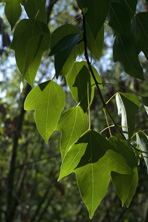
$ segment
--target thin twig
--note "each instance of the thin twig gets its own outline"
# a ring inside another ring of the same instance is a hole
[[[83,12],[83,8],[82,10],[83,24],[83,32],[84,48],[84,52],[85,58],[87,62],[90,72],[93,78],[99,94],[101,100],[103,105],[103,107],[107,112],[109,116],[116,128],[124,139],[126,140],[125,136],[124,135],[121,130],[116,123],[113,118],[109,111],[103,98],[103,96],[100,89],[98,85],[98,83],[94,74],[93,70],[91,66],[91,64],[89,60],[87,49],[87,44],[86,31],[86,27],[85,16]]]
[[[92,68],[91,63],[90,63],[88,54],[87,49],[87,44],[86,29],[86,25],[85,16],[83,11],[83,7],[82,6],[81,13],[82,11],[83,25],[83,32],[84,48],[84,52],[85,58],[87,62],[90,72],[93,78],[97,89],[101,100],[103,105],[103,109],[105,109],[113,123],[116,128],[125,141],[134,149],[142,153],[144,152],[139,150],[127,141],[123,133],[114,120],[110,112],[109,111],[107,106],[105,102],[102,94],[100,89],[98,85],[100,84],[97,81]],[[81,0],[82,3],[83,0]]]

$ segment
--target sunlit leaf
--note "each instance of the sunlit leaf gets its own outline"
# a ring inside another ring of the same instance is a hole
[[[3,1],[6,2],[5,11],[6,16],[11,26],[12,29],[18,20],[21,14],[21,10],[22,12],[20,4],[22,2],[19,0],[7,0]]]
[[[110,143],[102,136],[93,130],[89,130],[72,146],[70,150],[66,155],[64,159],[62,164],[61,171],[59,179],[75,171],[77,178],[77,180],[81,195],[87,207],[89,212],[90,218],[93,216],[94,212],[98,206],[105,195],[110,180],[110,176],[111,170],[123,174],[131,174],[132,172],[131,168],[127,164],[124,158],[118,153],[114,149]]]
[[[11,47],[15,50],[15,54],[17,65],[24,79],[27,80],[30,85],[33,86],[35,77],[41,61],[41,59],[43,52],[49,48],[50,35],[48,27],[43,23],[38,20],[32,19],[23,19],[25,20],[21,20],[17,26],[14,33],[14,36]]]
[[[58,125],[56,129],[59,130],[61,130],[62,133],[61,138],[61,151],[62,159],[65,155],[70,149],[72,145],[75,141],[79,139],[79,138],[88,128],[88,121],[86,112],[85,115],[83,111],[80,106],[76,106],[63,113],[59,121]]]
[[[44,139],[47,144],[48,140],[51,134],[52,134],[56,127],[65,103],[65,98],[63,89],[53,81],[49,81],[41,84],[37,86],[30,92],[25,101],[25,102],[24,106],[25,110],[35,110],[35,121],[39,132]]]
[[[117,36],[114,43],[113,50],[114,61],[116,62],[119,61],[122,65],[125,72],[130,75],[139,79],[144,80],[143,70],[140,64],[138,57],[138,51],[135,46],[133,42],[130,38],[128,38],[122,35],[118,36]]]
[[[136,137],[137,145],[139,145],[141,150],[144,152],[143,155],[145,163],[147,168],[147,173],[148,171],[148,137],[144,132],[140,132],[136,134]]]
[[[137,14],[136,14],[132,22],[132,26],[131,27],[134,41],[135,41],[137,48],[138,46],[139,51],[143,51],[143,52],[148,60],[148,44],[146,44],[148,41],[148,12],[142,12]]]
[[[66,77],[67,82],[72,94],[74,98],[77,102],[80,102],[81,107],[85,110],[87,109],[88,105],[88,100],[87,96],[88,88],[87,88],[89,83],[89,100],[91,105],[94,95],[94,90],[95,84],[94,86],[94,81],[88,69],[87,63],[85,62],[75,62],[71,70]],[[99,75],[95,68],[92,66],[94,73],[99,84],[100,83],[101,83],[101,80]],[[101,88],[101,84],[99,85]]]
[[[116,96],[116,102],[118,111],[118,115],[121,115],[121,123],[122,129],[126,138],[126,139],[130,139],[134,131],[135,125],[135,114],[136,112],[139,108],[139,103],[138,99],[134,95],[127,93],[118,93]]]
[[[45,6],[46,0],[21,0],[22,1],[22,5],[23,4],[29,18],[35,18],[45,23],[46,23],[47,18],[46,17],[46,10]]]

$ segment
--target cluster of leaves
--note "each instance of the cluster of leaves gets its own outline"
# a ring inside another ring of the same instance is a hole
[[[148,155],[147,151],[148,135],[147,130],[135,133],[135,115],[140,106],[139,99],[133,94],[117,92],[115,95],[118,114],[121,115],[121,127],[116,124],[109,111],[102,95],[101,90],[103,84],[97,70],[91,65],[90,61],[89,54],[92,56],[94,61],[98,61],[101,55],[104,39],[104,25],[108,20],[108,25],[112,28],[115,34],[115,39],[113,47],[113,54],[115,62],[119,61],[122,65],[125,72],[131,76],[139,79],[144,80],[144,75],[142,67],[138,58],[139,53],[143,52],[147,60],[148,58],[148,46],[146,43],[148,39],[148,12],[143,12],[135,13],[137,0],[99,0],[77,0],[78,6],[82,13],[82,27],[79,29],[71,24],[62,25],[51,34],[46,22],[45,0],[14,0],[1,0],[0,2],[5,2],[5,13],[10,24],[14,32],[11,48],[14,49],[17,65],[22,77],[33,87],[35,78],[40,64],[42,55],[45,50],[50,50],[49,56],[54,56],[55,72],[55,77],[63,76],[66,80],[72,95],[78,105],[63,112],[65,101],[65,94],[63,89],[52,79],[34,87],[26,98],[24,106],[25,110],[35,110],[35,120],[38,131],[47,143],[53,132],[57,130],[61,131],[61,150],[62,162],[59,180],[73,172],[76,174],[77,181],[80,192],[89,212],[91,219],[96,209],[105,195],[111,178],[122,204],[128,207],[134,195],[138,180],[137,166],[142,153],[148,169]],[[104,138],[101,133],[93,130],[91,126],[91,118],[90,107],[93,101],[95,86],[97,89],[104,109],[106,120],[110,134],[110,138]],[[110,128],[108,124],[108,116],[110,117],[114,125],[119,132],[119,136],[112,136]],[[18,22],[21,14],[21,4],[29,17],[27,19],[23,19]],[[140,96],[140,100],[148,113],[148,98]],[[134,141],[134,135],[136,135],[136,141]],[[81,62],[80,55],[83,59]]]

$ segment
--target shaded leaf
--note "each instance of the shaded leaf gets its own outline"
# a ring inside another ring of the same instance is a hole
[[[75,141],[79,139],[79,138],[88,128],[88,123],[87,114],[84,114],[83,110],[78,106],[77,106],[70,109],[62,114],[57,127],[56,130],[61,130],[62,134],[61,137],[61,151],[62,159],[65,155],[70,149],[72,145]]]
[[[126,202],[126,206],[129,207],[130,204],[135,193],[138,182],[138,173],[137,168],[134,169],[134,174],[130,176],[132,176],[132,180],[131,180],[129,192]]]
[[[127,1],[123,0],[120,0],[121,4],[126,8],[131,16],[132,17],[133,17],[136,10],[137,2],[137,0],[125,0]]]
[[[51,134],[52,134],[56,127],[65,103],[65,98],[63,89],[53,81],[49,81],[41,84],[35,87],[28,95],[25,101],[24,108],[26,110],[35,110],[35,121],[39,132],[44,139],[47,144],[48,140]]]
[[[145,152],[147,153],[143,153],[145,163],[147,168],[147,173],[148,171],[148,137],[144,132],[140,132],[136,134],[136,139],[137,145],[139,145],[141,150],[144,152]]]
[[[148,12],[143,12],[136,14],[136,15],[133,20],[132,23],[131,28],[133,36],[133,38],[139,51],[143,51],[143,52],[148,60],[148,44],[146,44],[148,41]]]
[[[134,95],[127,93],[118,93],[116,96],[116,102],[118,111],[118,115],[121,115],[121,123],[122,129],[126,138],[127,139],[129,140],[133,134],[135,126],[135,114],[136,112],[139,108],[139,103],[138,99]]]
[[[55,55],[55,61],[56,77],[58,77],[61,73],[62,69],[64,65],[74,48],[77,44],[79,41],[79,33],[74,33],[76,34],[73,34],[66,36],[62,39],[52,48],[50,54],[48,55],[52,56],[50,55]]]
[[[142,97],[142,101],[147,114],[148,114],[148,97]]]
[[[116,62],[118,61],[122,64],[124,71],[130,75],[139,79],[144,80],[143,70],[140,64],[138,57],[138,52],[132,40],[122,35],[121,36],[117,36],[114,43],[113,50],[114,61]]]
[[[72,34],[76,34],[79,33],[80,35],[80,39],[79,39],[80,41],[82,37],[81,36],[80,30],[78,29],[74,26],[70,24],[66,24],[61,26],[54,31],[51,36],[51,43],[50,45],[51,51],[55,45],[57,45],[59,41],[63,39],[63,38]],[[80,44],[76,44],[73,50],[63,65],[61,72],[61,76],[62,75],[66,76],[72,67],[75,61],[77,56],[83,53],[84,49],[84,43],[82,42],[78,43]]]
[[[127,175],[117,174],[119,173],[113,172],[111,174],[113,183],[116,189],[118,195],[122,203],[122,205],[123,207],[125,202],[127,207],[128,207],[133,197],[134,196],[138,181],[138,173],[136,168],[135,167],[133,174]]]
[[[29,18],[33,19],[34,18],[35,18],[45,23],[46,23],[47,18],[46,17],[46,10],[45,6],[46,0],[21,0],[21,2],[23,5]]]
[[[125,158],[127,163],[132,169],[136,167],[138,164],[138,158],[135,154],[135,152],[134,152],[132,147],[127,143],[127,141],[120,139],[119,139],[116,137],[113,136],[109,138],[109,141],[112,145],[116,151],[117,152]]]
[[[13,29],[14,26],[18,20],[21,14],[21,10],[22,12],[20,4],[21,3],[20,0],[5,0],[6,4],[5,9],[5,13],[8,20],[10,24],[12,29]]]
[[[124,175],[114,172],[111,173],[113,183],[115,187],[119,197],[122,203],[122,207],[126,201],[126,206],[128,207],[132,199],[133,195],[134,195],[138,180],[138,175],[136,167],[137,167],[138,163],[138,159],[133,150],[131,146],[124,140],[119,139],[116,137],[111,137],[109,140],[109,141],[116,150],[116,152],[117,152],[125,158],[127,163],[133,170],[133,174],[131,175]]]
[[[94,37],[88,25],[87,28],[87,32],[86,30],[88,47],[92,55],[95,59],[99,60],[102,52],[104,40],[104,27],[103,25],[101,29],[98,33],[96,37]]]
[[[90,99],[89,100],[91,105],[94,95],[94,81],[87,67],[87,63],[85,62],[75,62],[71,70],[66,77],[67,83],[75,100],[78,102],[80,102],[81,107],[85,110],[86,110],[88,106],[87,91],[88,83],[89,85],[89,95]],[[99,84],[101,81],[100,77],[97,72],[95,68],[92,66],[94,73]],[[100,87],[102,86],[100,85],[99,85]]]
[[[90,28],[94,36],[95,39],[102,26],[108,14],[110,4],[110,0],[105,0],[107,1],[101,0],[85,0],[81,2],[81,0],[77,0],[78,5],[81,9],[82,7],[85,14],[85,17],[86,21]]]
[[[90,218],[92,218],[94,212],[98,206],[105,195],[110,179],[110,175],[111,171],[113,171],[124,174],[129,174],[133,173],[123,157],[115,151],[111,144],[102,136],[93,130],[89,130],[72,146],[70,150],[66,155],[64,159],[62,164],[61,171],[59,179],[71,173],[72,171],[76,173],[78,185],[83,199],[87,207],[89,212]]]
[[[119,34],[123,34],[129,36],[130,36],[130,32],[131,18],[129,13],[125,7],[123,7],[123,5],[116,3],[112,3],[110,7],[109,16],[109,24],[114,30],[116,32]]]
[[[38,69],[40,64],[41,59],[43,52],[49,48],[50,35],[48,27],[43,23],[37,20],[33,19],[23,19],[25,20],[21,20],[17,26],[14,33],[14,37],[11,46],[15,51],[15,54],[17,65],[21,73],[23,78],[32,86],[33,86],[34,80]],[[32,32],[29,31],[32,30]]]

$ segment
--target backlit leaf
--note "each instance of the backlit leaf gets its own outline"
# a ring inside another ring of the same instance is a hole
[[[118,115],[121,115],[121,123],[122,129],[126,138],[126,139],[130,139],[134,131],[135,125],[135,114],[136,112],[139,108],[139,103],[138,99],[134,95],[127,93],[118,93],[116,96],[116,102],[118,111]]]
[[[56,127],[65,103],[65,98],[63,89],[53,81],[49,81],[41,84],[35,87],[28,95],[25,101],[24,108],[26,110],[35,110],[35,121],[39,132],[44,139],[47,144],[48,140],[51,134],[52,134]]]
[[[77,106],[70,109],[62,114],[57,127],[56,130],[61,130],[62,133],[61,138],[61,152],[62,158],[64,157],[66,153],[70,150],[71,145],[77,140],[78,140],[81,135],[88,129],[88,121],[86,112],[85,115],[83,111],[80,106]]]
[[[41,61],[41,59],[43,52],[49,48],[50,35],[48,27],[43,23],[38,20],[32,19],[25,19],[20,21],[15,30],[13,41],[11,47],[15,50],[15,54],[17,65],[21,73],[23,78],[32,86],[33,86],[35,77]]]
[[[74,98],[77,102],[80,102],[81,107],[85,110],[86,110],[88,106],[87,91],[88,83],[89,85],[89,95],[90,99],[89,100],[91,105],[94,95],[94,81],[88,69],[87,64],[86,62],[75,62],[71,70],[66,77],[67,82],[72,94]],[[101,84],[101,80],[99,75],[95,68],[92,66],[94,73],[99,84],[100,82]],[[100,85],[99,85],[100,87],[102,86]]]
[[[71,148],[69,152],[66,155],[64,159],[62,164],[61,171],[59,179],[75,171],[77,178],[77,180],[81,195],[87,207],[89,212],[90,218],[92,218],[94,212],[98,206],[105,195],[109,184],[111,170],[123,174],[131,174],[132,172],[131,168],[127,164],[124,158],[118,153],[114,149],[110,143],[102,136],[96,132],[92,130],[88,130]]]
[[[122,35],[121,36],[117,36],[114,43],[113,50],[114,61],[116,62],[119,61],[122,65],[125,72],[130,75],[139,79],[144,80],[143,70],[140,64],[138,57],[138,52],[132,40]]]

